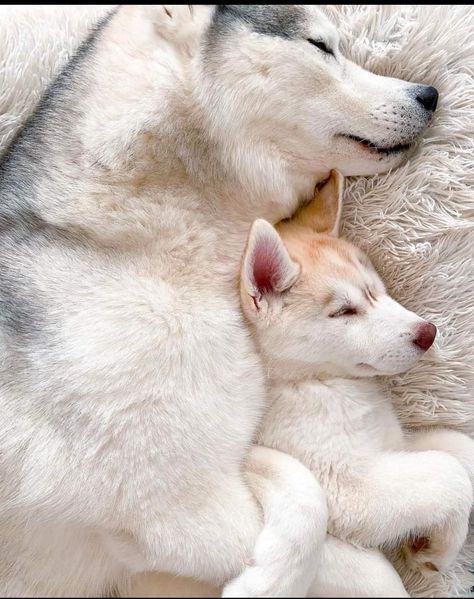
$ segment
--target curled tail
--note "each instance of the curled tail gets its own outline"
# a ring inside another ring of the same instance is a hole
[[[223,597],[305,597],[314,578],[326,536],[328,512],[324,493],[312,473],[297,460],[288,455],[272,449],[257,446],[252,449],[248,460],[246,474],[250,486],[262,509],[263,519],[263,528],[257,539],[253,555],[248,557],[248,565],[241,574],[224,588]]]

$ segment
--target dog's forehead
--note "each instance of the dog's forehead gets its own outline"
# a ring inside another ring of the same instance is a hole
[[[245,25],[254,32],[269,35],[277,36],[291,39],[299,37],[307,27],[307,12],[303,6],[293,5],[217,5],[214,17],[214,24],[222,31],[230,29],[241,24]]]

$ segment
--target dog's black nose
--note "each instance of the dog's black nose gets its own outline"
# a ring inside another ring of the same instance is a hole
[[[432,112],[436,109],[439,95],[437,89],[431,86],[420,86],[417,92],[416,96],[416,100],[427,110]]]

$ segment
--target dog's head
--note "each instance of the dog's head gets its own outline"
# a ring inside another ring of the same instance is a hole
[[[275,228],[260,218],[252,226],[242,265],[241,278],[241,296],[244,313],[253,325],[264,356],[280,370],[307,375],[324,373],[347,376],[369,376],[400,373],[412,367],[433,343],[436,333],[436,327],[403,307],[388,295],[383,284],[366,255],[352,244],[337,237],[343,187],[343,176],[333,171],[312,202],[298,212],[292,220],[282,222]]]
[[[202,92],[202,104],[207,107],[211,130],[221,139],[239,139],[243,134],[277,152],[291,165],[309,172],[326,172],[335,167],[346,175],[374,174],[399,165],[430,121],[437,104],[438,94],[435,88],[370,73],[347,59],[340,53],[337,29],[317,7],[301,5],[219,5],[214,7],[210,23],[203,37],[202,70],[199,88]]]

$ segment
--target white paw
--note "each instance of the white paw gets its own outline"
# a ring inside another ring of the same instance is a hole
[[[241,574],[226,585],[221,597],[305,597],[315,574],[316,560],[311,557],[302,559],[297,549],[283,551],[270,543],[264,549],[260,543],[256,557],[248,560],[245,568]]]
[[[403,548],[406,562],[408,567],[413,570],[418,571],[426,578],[431,578],[435,576],[439,573],[444,573],[452,566],[464,543],[467,533],[467,521],[465,526],[450,527],[427,536],[423,536],[417,537],[406,544]],[[453,531],[457,528],[456,532]]]
[[[221,597],[272,597],[283,596],[278,593],[278,589],[274,589],[269,580],[264,568],[256,566],[245,567],[244,572],[225,586],[222,593]]]
[[[194,5],[163,5],[161,6],[163,13],[162,22],[166,22],[167,26],[176,28],[180,28],[187,25],[193,21],[194,11]]]
[[[163,38],[181,50],[189,53],[198,46],[202,34],[211,18],[212,10],[210,6],[194,5],[146,5],[142,7],[146,16],[153,24],[157,33]]]

